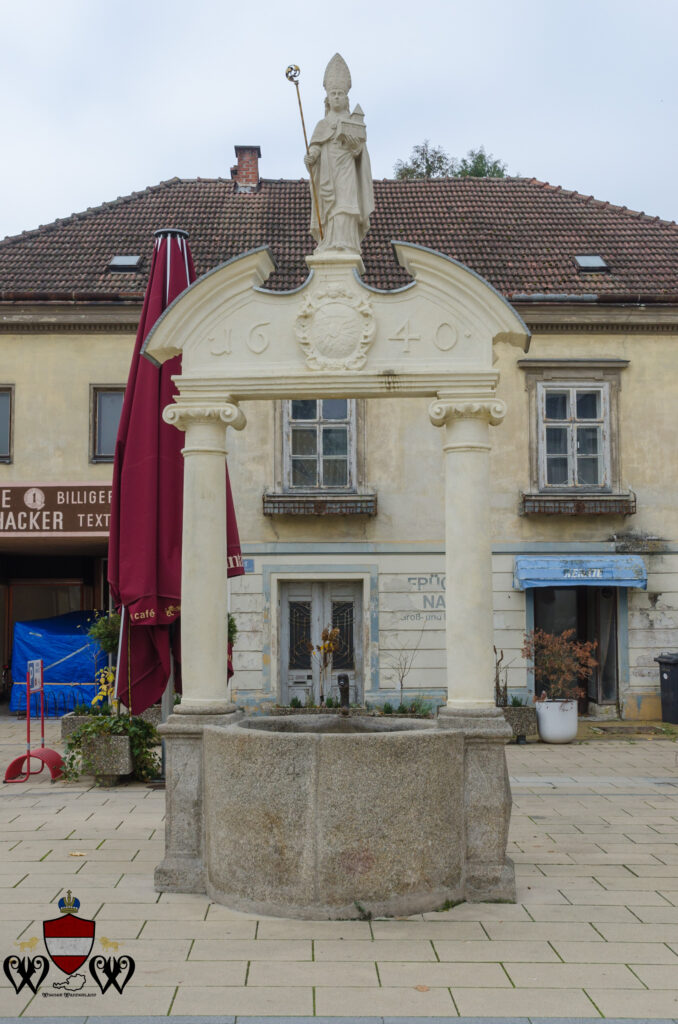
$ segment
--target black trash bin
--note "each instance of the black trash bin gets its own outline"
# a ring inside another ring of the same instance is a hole
[[[653,659],[659,664],[660,672],[662,721],[667,723],[678,724],[678,653],[664,653]]]

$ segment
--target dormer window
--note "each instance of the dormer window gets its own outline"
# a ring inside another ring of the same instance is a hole
[[[603,257],[597,254],[579,254],[574,257],[579,270],[585,272],[607,272],[611,269]]]

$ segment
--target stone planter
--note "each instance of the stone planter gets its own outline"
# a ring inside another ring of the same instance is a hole
[[[92,766],[85,769],[94,775],[98,784],[105,786],[112,786],[117,784],[121,776],[129,775],[134,770],[129,737],[125,735],[118,735],[110,734],[93,737],[83,743],[83,758]]]
[[[91,722],[95,716],[87,715],[75,715],[74,712],[69,712],[60,719],[61,731],[61,737],[62,741],[66,741],[74,731],[82,725]]]
[[[538,729],[537,724],[537,713],[535,707],[529,706],[506,706],[501,708],[503,714],[505,719],[510,726],[515,740],[519,742],[524,742],[527,736],[537,734]]]
[[[101,716],[83,715],[75,715],[73,712],[69,712],[60,719],[61,727],[61,737],[62,741],[66,741],[71,734],[80,726],[91,721]],[[149,722],[157,727],[161,721],[161,709],[159,705],[154,705],[137,716]]]

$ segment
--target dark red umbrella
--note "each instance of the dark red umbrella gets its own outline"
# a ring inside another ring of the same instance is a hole
[[[117,695],[136,715],[159,700],[166,687],[171,669],[172,626],[180,616],[183,477],[183,433],[163,421],[162,412],[178,393],[170,377],[181,373],[180,355],[158,367],[141,355],[142,343],[161,314],[196,278],[186,232],[175,229],[157,230],[152,262],[121,414],[115,450],[109,543],[108,578],[116,608],[122,610],[123,622],[117,677]],[[244,571],[230,485],[227,472],[228,577],[242,575]]]

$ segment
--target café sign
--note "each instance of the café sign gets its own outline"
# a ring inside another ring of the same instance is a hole
[[[0,488],[0,537],[21,536],[47,537],[62,536],[107,536],[110,522],[111,485],[98,486],[71,484],[66,485],[48,484],[20,484]]]

